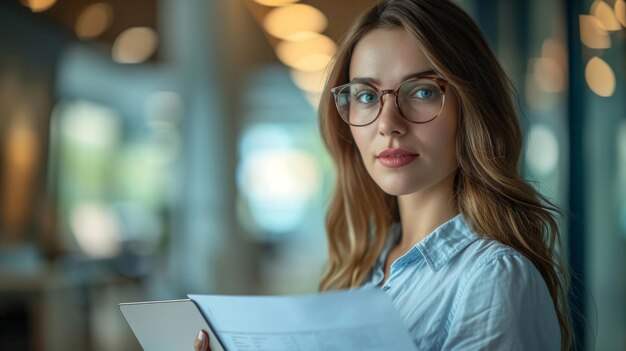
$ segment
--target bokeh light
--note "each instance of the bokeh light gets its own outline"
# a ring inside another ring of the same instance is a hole
[[[24,118],[16,118],[11,121],[11,125],[4,136],[2,157],[5,169],[3,176],[0,180],[1,199],[0,204],[0,213],[1,219],[7,229],[17,230],[26,222],[32,209],[30,201],[33,190],[33,181],[38,171],[38,162],[40,158],[40,141],[32,122],[25,122],[31,119],[32,111],[24,105],[17,114]]]
[[[96,3],[89,6],[81,13],[76,22],[75,29],[77,36],[82,39],[85,40],[96,38],[106,31],[110,27],[113,16],[113,10],[110,4],[104,3]]]
[[[587,84],[592,91],[599,96],[608,97],[613,95],[616,85],[616,80],[614,72],[611,68],[605,61],[598,57],[593,57],[588,62],[585,68],[585,77]]]
[[[615,15],[617,19],[622,25],[622,26],[626,27],[626,1],[624,0],[616,0],[614,7],[614,9]]]
[[[298,33],[307,32],[313,32],[320,33],[326,29],[328,21],[325,15],[320,11],[312,6],[301,4],[287,6],[276,8],[267,14],[263,21],[263,25],[267,32],[277,38],[288,40],[292,40],[297,39]]]
[[[592,4],[592,7],[590,13],[598,19],[600,24],[602,28],[608,31],[616,31],[621,29],[621,26],[612,9],[609,4],[603,1],[597,0]]]
[[[306,92],[313,93],[321,93],[323,90],[325,75],[324,76],[325,71],[321,70],[315,71],[301,71],[292,69],[290,72],[291,79],[298,88]]]
[[[115,61],[119,63],[125,63],[130,64],[143,62],[147,60],[155,53],[158,43],[158,35],[153,29],[146,27],[134,27],[126,30],[119,35],[115,41],[113,47],[112,56]]]
[[[279,59],[285,64],[293,68],[303,71],[316,71],[324,69],[329,63],[336,51],[336,45],[333,40],[323,35],[317,33],[309,32],[308,38],[304,40],[292,41],[283,41],[278,44],[276,48],[276,53]]]
[[[262,123],[251,126],[244,131],[240,143],[240,162],[237,168],[237,186],[243,202],[239,204],[239,217],[244,222],[251,222],[246,226],[261,228],[250,233],[264,240],[273,240],[296,229],[303,222],[309,202],[321,191],[321,170],[317,157],[306,149],[298,146],[299,141],[294,135],[295,130],[286,125],[278,123]]]
[[[556,60],[548,57],[542,57],[531,60],[531,64],[533,65],[534,78],[539,88],[546,92],[558,93],[563,91],[564,87],[564,81],[565,81],[563,69]]]
[[[610,38],[600,22],[596,17],[587,15],[579,15],[580,32],[581,40],[583,44],[589,48],[594,49],[600,49],[609,48],[611,44]]]
[[[103,259],[115,256],[121,250],[121,237],[119,225],[114,213],[109,207],[102,203],[94,202],[82,202],[73,207],[70,213],[70,227],[81,250],[88,256],[92,258]]]
[[[557,40],[548,38],[542,43],[541,52],[541,56],[553,59],[560,65],[562,70],[564,71],[568,64],[567,49],[563,43]]]
[[[53,6],[57,1],[58,0],[21,0],[22,4],[29,7],[33,12],[42,12],[47,10]]]
[[[531,126],[528,138],[527,145],[526,162],[530,169],[536,174],[540,176],[544,176],[549,174],[556,170],[559,158],[559,151],[558,142],[556,136],[552,130],[546,126],[540,124],[536,124]]]
[[[260,4],[262,5],[275,7],[288,5],[291,4],[298,2],[300,0],[254,0],[255,2]]]

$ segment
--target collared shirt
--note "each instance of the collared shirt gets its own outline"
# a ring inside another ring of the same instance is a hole
[[[459,214],[438,227],[392,264],[389,277],[382,287],[391,297],[396,308],[414,340],[418,350],[560,350],[560,329],[555,309],[546,284],[540,273],[527,258],[515,250],[498,242],[479,237]],[[400,228],[398,223],[392,229],[389,240],[363,287],[380,287],[384,278],[384,264],[390,250],[400,239]]]

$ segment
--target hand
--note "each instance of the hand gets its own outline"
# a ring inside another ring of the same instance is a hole
[[[209,338],[206,332],[202,330],[201,330],[196,338],[194,342],[194,350],[197,351],[211,351],[210,347],[209,346]]]

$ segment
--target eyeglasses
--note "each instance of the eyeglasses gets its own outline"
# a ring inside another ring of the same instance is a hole
[[[395,105],[400,115],[406,120],[413,123],[426,123],[435,119],[441,112],[444,106],[446,82],[443,78],[429,76],[412,78],[402,82],[396,90],[380,90],[367,83],[355,82],[342,85],[331,89],[339,115],[347,123],[352,126],[365,126],[374,122],[381,113],[384,104],[383,95],[388,94],[395,96]]]

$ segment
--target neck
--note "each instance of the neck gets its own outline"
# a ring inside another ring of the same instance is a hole
[[[458,212],[455,207],[455,202],[453,193],[454,189],[454,177],[456,172],[452,172],[451,174],[439,182],[425,189],[415,193],[406,195],[398,196],[398,203],[402,228],[402,239],[398,246],[403,249],[408,250],[439,226],[448,220],[454,217]]]

